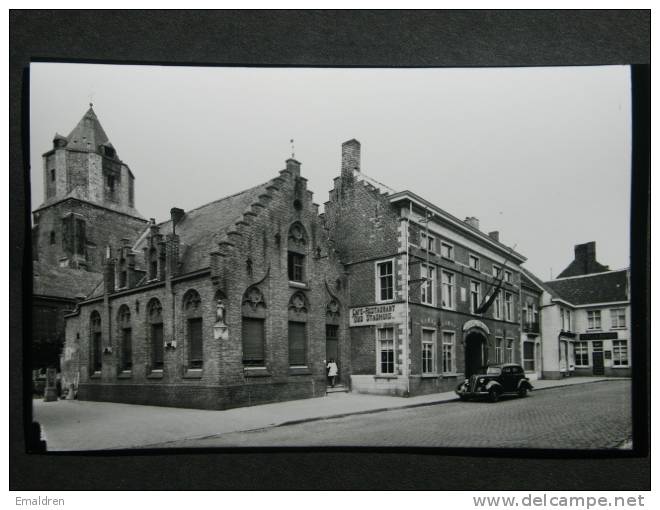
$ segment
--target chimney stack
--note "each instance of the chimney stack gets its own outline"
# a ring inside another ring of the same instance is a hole
[[[347,141],[342,144],[342,162],[341,173],[342,177],[347,176],[352,177],[354,171],[360,171],[360,166],[361,146],[360,142],[352,138],[351,140]]]
[[[180,208],[174,207],[170,209],[172,224],[174,228],[183,218],[185,214],[184,210]]]
[[[478,230],[479,230],[479,222],[478,218],[474,217],[466,217],[464,221],[466,223],[472,227]]]
[[[489,232],[488,235],[490,237],[494,240],[498,242],[499,242],[499,231],[491,231],[493,232]]]

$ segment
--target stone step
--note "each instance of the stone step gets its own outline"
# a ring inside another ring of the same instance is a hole
[[[345,392],[349,392],[349,388],[345,385],[337,384],[334,388],[330,386],[327,386],[326,390],[326,394],[330,393]]]

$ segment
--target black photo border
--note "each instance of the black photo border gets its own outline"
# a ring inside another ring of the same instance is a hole
[[[10,400],[10,490],[365,490],[646,490],[650,489],[650,105],[650,10],[591,11],[462,11],[285,11],[80,11],[10,10],[10,173]],[[531,450],[368,448],[139,451],[66,454],[32,453],[39,449],[31,427],[31,409],[22,389],[29,386],[29,370],[24,370],[29,345],[31,284],[29,156],[29,63],[37,61],[173,65],[397,67],[442,67],[596,65],[631,64],[633,132],[631,223],[631,285],[633,350],[633,426],[635,449],[628,453]],[[478,464],[479,477],[468,476]]]

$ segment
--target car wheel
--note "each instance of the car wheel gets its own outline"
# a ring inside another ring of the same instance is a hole
[[[460,394],[459,399],[464,402],[468,400],[468,399],[465,395],[461,395]]]
[[[521,399],[522,398],[526,397],[528,389],[526,387],[524,387],[520,389],[519,388],[518,395]]]
[[[499,392],[495,389],[494,388],[489,391],[489,401],[493,403],[496,403],[499,399]]]

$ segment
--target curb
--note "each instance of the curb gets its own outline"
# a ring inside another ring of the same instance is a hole
[[[403,409],[407,409],[448,403],[458,401],[458,397],[452,397],[440,400],[395,406],[386,407],[360,411],[341,413],[330,415],[292,420],[283,422],[265,427],[261,427],[253,430],[258,430],[277,427],[293,425],[323,420],[339,418],[356,415],[362,415]],[[606,379],[594,381],[578,381],[567,384],[563,384],[554,386],[549,386],[531,390],[534,392],[561,388],[571,386],[591,384],[623,380],[630,380],[630,378],[619,378],[615,379]]]

